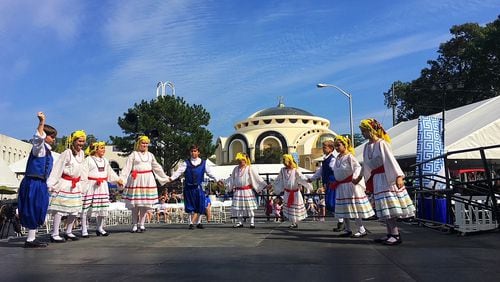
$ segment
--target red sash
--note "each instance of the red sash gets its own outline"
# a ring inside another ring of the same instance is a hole
[[[353,176],[354,175],[351,175],[346,178],[340,181],[335,181],[331,183],[330,182],[329,188],[331,189],[335,189],[341,184],[349,183],[352,182]]]
[[[107,180],[107,178],[98,178],[88,177],[89,180],[95,180],[98,187],[99,186],[103,183],[102,182]]]
[[[373,176],[376,174],[386,173],[385,172],[383,164],[382,166],[378,167],[371,171],[371,173],[370,177],[366,182],[366,191],[373,193],[374,189],[373,184]]]
[[[293,190],[285,188],[284,190],[289,193],[287,203],[287,207],[290,208],[293,203],[295,199],[295,194],[300,190]]]
[[[152,172],[152,170],[143,171],[133,170],[131,174],[132,178],[135,180],[137,176],[137,174],[148,173]]]
[[[247,186],[240,187],[236,187],[235,190],[248,190],[252,189],[252,186],[251,185],[247,185]]]
[[[62,174],[62,178],[64,179],[72,182],[71,188],[75,188],[76,186],[76,182],[77,184],[80,180],[80,177],[74,178],[66,174]]]

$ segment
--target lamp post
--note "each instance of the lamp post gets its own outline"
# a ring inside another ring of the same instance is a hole
[[[172,96],[176,97],[175,96],[175,87],[173,83],[169,81],[163,82],[161,82],[161,81],[157,83],[156,91],[156,95],[157,99],[159,96],[165,96],[166,94],[166,89],[165,91],[166,86],[170,87],[172,91]]]
[[[321,88],[332,87],[336,89],[346,96],[349,100],[349,110],[350,126],[351,142],[353,147],[355,146],[354,141],[354,133],[353,124],[352,105],[352,95],[335,85],[331,84],[320,83],[316,85],[318,86],[316,87]]]

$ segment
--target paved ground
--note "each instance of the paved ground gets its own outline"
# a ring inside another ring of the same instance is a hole
[[[301,223],[298,230],[288,230],[288,223],[258,222],[256,229],[233,229],[230,224],[209,224],[205,230],[188,230],[186,225],[157,224],[148,226],[147,232],[140,234],[129,233],[129,226],[120,226],[107,229],[112,233],[109,237],[97,237],[61,244],[51,244],[45,249],[22,249],[24,237],[0,241],[0,281],[206,281],[437,281],[500,281],[500,235],[498,231],[466,236],[446,233],[408,223],[401,224],[404,243],[399,246],[386,246],[375,244],[371,240],[385,234],[385,227],[378,221],[365,222],[371,233],[368,237],[357,239],[336,237],[331,230],[333,223],[308,222]]]

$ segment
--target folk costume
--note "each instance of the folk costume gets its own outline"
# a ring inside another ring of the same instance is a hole
[[[382,219],[386,219],[387,223],[388,234],[386,240],[378,240],[388,245],[392,245],[402,243],[397,226],[396,218],[405,218],[414,216],[415,211],[415,207],[412,202],[405,187],[398,188],[396,181],[398,177],[404,177],[404,174],[392,153],[389,144],[390,138],[378,121],[374,119],[366,119],[361,121],[360,128],[364,134],[368,134],[375,137],[370,138],[370,142],[365,145],[363,156],[364,160],[363,173],[368,191],[373,191],[377,216]]]
[[[29,229],[28,236],[25,247],[45,247],[46,245],[35,240],[36,229],[44,223],[46,216],[49,203],[49,194],[46,181],[49,176],[53,166],[53,158],[51,152],[51,146],[45,143],[46,133],[42,131],[42,135],[37,131],[33,137],[32,142],[32,149],[28,159],[25,176],[21,182],[18,194],[18,209],[21,225]]]
[[[190,214],[189,219],[189,228],[193,230],[193,225],[196,224],[198,228],[203,229],[203,225],[201,223],[201,215],[206,214],[206,195],[202,185],[205,173],[210,179],[216,180],[215,176],[212,172],[209,165],[207,167],[206,161],[199,158],[190,158],[181,163],[177,169],[170,178],[172,181],[184,174],[184,187],[183,191],[184,199],[184,209],[186,213]],[[197,222],[193,222],[193,214],[198,214]]]
[[[345,146],[346,150],[345,154],[340,154],[336,157],[336,161],[334,167],[334,173],[337,180],[331,183],[329,189],[334,189],[336,193],[335,215],[345,219],[346,233],[339,235],[345,237],[349,236],[358,237],[364,237],[367,233],[360,219],[372,217],[375,213],[372,208],[368,198],[365,193],[364,182],[361,181],[356,185],[351,182],[360,175],[362,168],[354,156],[354,149],[351,145],[350,139],[340,135],[335,138],[335,142],[341,143]],[[350,225],[350,219],[356,219],[356,224],[358,225],[359,231],[353,234]]]
[[[51,242],[64,242],[59,236],[59,229],[62,217],[67,215],[67,225],[65,237],[67,239],[74,240],[78,239],[72,232],[74,222],[76,218],[80,213],[82,209],[82,177],[83,165],[85,157],[84,150],[74,151],[74,143],[81,138],[86,139],[85,131],[79,130],[72,133],[68,140],[69,148],[62,153],[54,165],[51,173],[47,181],[47,185],[51,194],[50,204],[48,210],[53,214],[53,226]]]
[[[238,219],[236,223],[233,227],[238,228],[243,226],[243,217],[246,213],[250,219],[250,228],[255,228],[254,210],[258,208],[255,197],[254,190],[260,192],[267,184],[259,175],[255,169],[251,166],[251,162],[247,154],[237,153],[236,157],[236,161],[245,160],[245,166],[236,166],[233,170],[230,179],[226,180],[226,183],[231,183],[227,187],[227,192],[233,191],[232,206],[232,213],[236,215]]]
[[[300,186],[309,187],[312,185],[307,182],[307,177],[298,171],[298,167],[292,156],[286,153],[283,157],[283,163],[291,167],[283,167],[279,173],[273,184],[274,188],[274,193],[279,194],[284,191],[283,212],[284,216],[293,223],[289,228],[296,228],[298,227],[297,223],[307,217],[307,214],[302,194],[300,190]]]
[[[99,236],[108,236],[108,233],[103,230],[105,216],[107,217],[110,204],[108,182],[118,182],[120,179],[111,167],[108,160],[102,157],[95,155],[97,148],[106,146],[104,142],[95,142],[88,147],[86,152],[89,156],[85,159],[82,178],[86,180],[83,189],[83,200],[81,216],[82,230],[82,237],[88,237],[87,222],[88,216],[92,217],[96,217],[97,222],[96,235]]]
[[[145,222],[148,210],[152,209],[154,204],[158,203],[158,197],[157,186],[155,178],[163,185],[169,181],[168,177],[161,166],[156,160],[155,156],[147,150],[143,152],[139,151],[139,146],[143,143],[150,143],[148,136],[140,136],[137,140],[135,148],[137,149],[129,155],[124,167],[121,172],[120,177],[126,184],[125,185],[122,197],[126,203],[126,207],[132,211],[132,233],[145,231]],[[139,220],[140,229],[136,228]]]

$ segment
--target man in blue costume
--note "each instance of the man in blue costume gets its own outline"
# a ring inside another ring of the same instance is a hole
[[[194,229],[194,223],[198,229],[203,229],[204,227],[201,223],[201,215],[206,214],[206,196],[202,186],[205,174],[210,178],[217,181],[209,166],[206,165],[206,161],[199,158],[200,152],[197,145],[192,145],[189,150],[190,154],[190,159],[185,160],[173,174],[169,179],[172,181],[178,178],[184,173],[184,187],[183,191],[184,199],[184,206],[185,212],[189,214],[189,229]]]
[[[36,239],[37,228],[44,223],[49,202],[49,194],[46,181],[52,169],[53,163],[53,158],[51,152],[51,147],[55,142],[57,134],[56,129],[49,125],[45,124],[46,118],[44,112],[38,112],[37,116],[39,120],[38,128],[32,140],[32,149],[28,159],[25,175],[21,183],[18,196],[18,207],[21,225],[29,229],[27,239],[24,245],[25,248],[38,248],[45,247],[48,245]]]
[[[325,201],[327,210],[331,212],[335,213],[335,209],[336,193],[335,189],[331,189],[329,185],[335,181],[333,170],[335,163],[336,157],[334,154],[334,140],[325,140],[322,145],[322,149],[325,156],[321,166],[314,174],[314,175],[309,178],[309,183],[321,177],[323,185],[325,189],[326,193],[326,197]],[[345,229],[343,218],[338,218],[337,228],[333,228],[333,232],[339,232]]]

